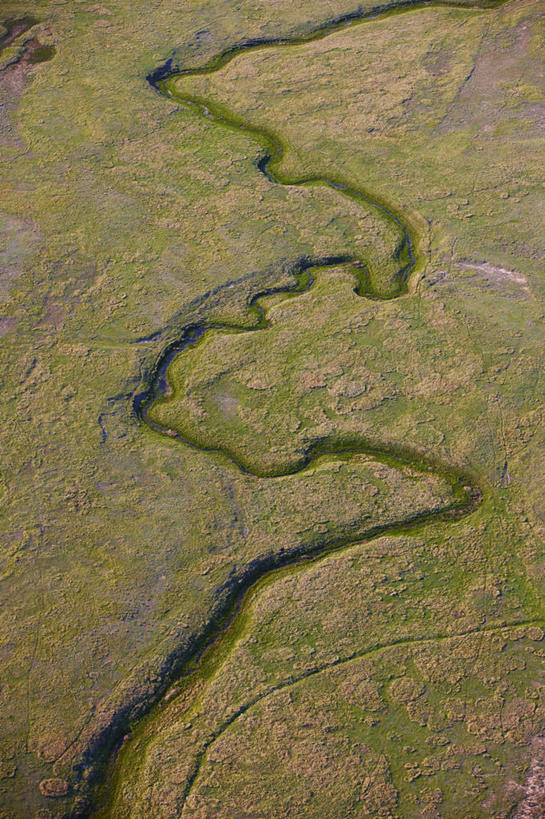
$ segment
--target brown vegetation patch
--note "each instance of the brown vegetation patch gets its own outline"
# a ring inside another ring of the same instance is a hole
[[[58,778],[52,778],[54,779],[41,780],[39,787],[42,795],[49,798],[61,798],[67,796],[69,792],[69,786],[66,780]]]

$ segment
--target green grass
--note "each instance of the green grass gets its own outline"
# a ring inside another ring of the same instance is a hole
[[[231,815],[241,804],[249,812],[346,815],[347,805],[367,805],[372,814],[455,816],[461,800],[475,816],[503,816],[524,793],[506,784],[524,782],[534,736],[542,731],[540,642],[506,632],[504,649],[493,642],[503,623],[543,621],[542,408],[543,305],[542,138],[538,123],[542,104],[540,4],[509,3],[495,10],[427,9],[352,26],[314,43],[241,55],[213,74],[176,80],[176,89],[209,99],[254,127],[279,133],[287,149],[278,171],[284,176],[326,176],[354,184],[402,216],[418,237],[422,264],[410,296],[381,303],[356,297],[350,276],[322,272],[311,292],[270,306],[271,327],[259,333],[210,338],[171,365],[179,396],[170,405],[175,422],[246,456],[271,452],[271,463],[290,460],[319,435],[363,435],[382,445],[401,444],[477,474],[487,498],[471,519],[382,542],[373,555],[365,544],[270,585],[252,599],[244,632],[205,685],[205,717],[172,716],[136,760],[137,781],[118,775],[120,807],[144,816],[173,815],[195,748],[233,709],[302,669],[397,639],[431,641],[416,669],[418,648],[383,649],[367,666],[315,675],[295,710],[285,698],[264,700],[222,735],[216,763],[203,758],[189,815]],[[269,183],[254,167],[260,148],[245,132],[225,129],[153,93],[143,78],[173,50],[177,65],[198,67],[242,38],[302,35],[333,16],[330,2],[162,5],[10,2],[1,11],[6,20],[31,15],[41,22],[25,35],[57,50],[52,60],[33,66],[15,86],[0,71],[0,95],[8,104],[0,132],[3,231],[9,240],[2,248],[4,439],[2,447],[3,710],[6,726],[0,745],[0,803],[9,818],[68,810],[86,789],[74,764],[96,762],[94,741],[120,712],[132,724],[159,689],[166,657],[183,657],[221,604],[216,591],[254,558],[298,545],[360,519],[364,498],[372,519],[396,512],[392,487],[398,486],[407,509],[423,489],[388,471],[371,496],[377,465],[340,463],[341,485],[330,467],[276,480],[247,478],[222,459],[200,453],[141,426],[132,411],[131,395],[147,387],[156,360],[186,325],[207,321],[248,322],[246,304],[258,291],[290,285],[296,259],[349,253],[384,273],[400,237],[378,213],[315,186],[298,190]],[[427,724],[391,695],[393,677],[422,678],[434,669],[418,702],[429,711]],[[55,777],[67,778],[74,788],[66,801],[43,798],[37,783]],[[431,639],[478,629],[465,658]],[[504,710],[525,712],[499,741],[491,708],[502,699]],[[466,715],[444,726],[445,703],[455,710],[462,699]],[[369,691],[355,706],[345,691],[359,681]],[[285,770],[285,752],[301,748],[296,767]],[[414,735],[415,752],[405,752],[396,735]],[[181,402],[181,385],[188,385],[198,403]],[[16,42],[1,54],[1,68],[18,52]],[[412,759],[420,770],[438,769],[408,781]],[[329,799],[315,784],[319,775],[328,785]],[[355,11],[347,2],[335,14]]]

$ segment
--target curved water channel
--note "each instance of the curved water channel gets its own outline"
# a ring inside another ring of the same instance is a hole
[[[410,467],[426,474],[432,472],[448,481],[452,489],[452,502],[440,510],[424,512],[389,524],[377,525],[360,534],[349,533],[334,542],[312,544],[299,551],[281,553],[262,560],[254,560],[244,573],[230,584],[221,616],[214,618],[197,641],[192,655],[170,665],[168,675],[159,685],[153,702],[148,703],[148,713],[135,725],[119,724],[115,736],[109,736],[108,746],[130,731],[119,753],[112,754],[102,777],[102,784],[96,794],[97,816],[110,816],[117,787],[123,784],[123,769],[131,770],[131,755],[140,756],[146,743],[140,741],[138,751],[133,751],[134,738],[152,737],[154,719],[164,718],[166,703],[172,704],[172,688],[166,698],[165,693],[176,681],[178,694],[190,688],[196,679],[207,680],[227,658],[231,647],[243,630],[250,601],[267,583],[275,582],[283,574],[302,570],[331,552],[384,535],[411,533],[433,521],[453,521],[471,513],[482,500],[482,492],[474,475],[403,445],[382,445],[354,435],[323,438],[312,443],[298,461],[283,465],[274,471],[261,471],[238,458],[227,448],[215,449],[202,446],[190,435],[165,429],[150,418],[149,411],[155,402],[169,400],[173,392],[169,384],[168,370],[173,359],[197,344],[210,333],[226,331],[240,333],[257,332],[269,326],[267,311],[261,300],[270,295],[295,296],[311,289],[314,283],[314,269],[348,264],[354,275],[356,293],[364,298],[394,298],[409,293],[411,280],[419,266],[417,232],[407,218],[363,189],[337,178],[317,176],[287,177],[278,170],[286,150],[278,134],[245,122],[226,108],[194,96],[178,94],[175,85],[176,77],[215,72],[241,53],[253,50],[306,43],[322,38],[344,27],[360,24],[366,20],[405,12],[425,6],[459,6],[467,4],[453,2],[435,3],[416,0],[395,7],[349,14],[321,26],[301,37],[248,41],[223,51],[201,68],[174,71],[170,61],[148,76],[149,83],[168,99],[193,108],[219,126],[241,130],[253,138],[261,149],[256,165],[271,183],[290,186],[326,186],[359,203],[367,210],[376,210],[396,227],[400,238],[396,252],[399,267],[387,291],[374,284],[363,261],[351,255],[299,260],[294,267],[294,280],[291,285],[263,290],[251,298],[246,307],[251,325],[214,322],[194,323],[181,328],[178,339],[161,354],[151,374],[147,389],[133,397],[134,409],[140,420],[159,434],[174,437],[182,444],[228,458],[244,473],[270,478],[302,472],[324,455],[367,455],[394,468]],[[499,6],[502,0],[473,5],[479,9]],[[195,763],[194,774],[186,789],[187,793],[198,772],[202,756]]]

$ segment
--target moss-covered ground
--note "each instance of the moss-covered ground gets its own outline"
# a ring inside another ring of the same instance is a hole
[[[247,50],[213,73],[173,78],[172,90],[223,107],[249,127],[279,134],[286,149],[278,171],[284,178],[327,177],[362,190],[400,215],[414,237],[418,262],[407,294],[384,301],[360,297],[346,265],[318,270],[314,287],[294,298],[265,298],[270,325],[254,333],[213,332],[175,358],[169,368],[170,397],[149,407],[153,430],[135,413],[134,396],[150,388],[156,362],[186,327],[207,322],[248,324],[247,304],[257,292],[292,284],[294,266],[303,258],[355,256],[388,282],[399,261],[400,234],[395,222],[329,188],[276,185],[255,167],[263,149],[245,129],[228,129],[153,90],[144,78],[170,56],[174,67],[195,67],[243,39],[299,36],[334,18],[372,8],[372,2],[173,2],[3,2],[3,20],[28,20],[0,52],[0,246],[3,415],[2,468],[0,806],[8,819],[88,812],[89,780],[107,772],[102,813],[113,816],[297,816],[486,817],[543,815],[542,794],[529,798],[545,762],[543,669],[544,279],[543,168],[545,3],[512,0],[494,8],[424,8],[354,24],[307,44]],[[188,682],[174,682],[179,669],[252,562],[333,542],[451,504],[453,490],[443,474],[367,456],[325,455],[301,473],[271,478],[242,473],[227,457],[186,446],[176,435],[232,454],[258,472],[273,474],[323,438],[362,436],[377,447],[403,447],[475,478],[484,499],[471,515],[348,546],[340,552],[264,579]],[[117,762],[106,766],[109,740],[131,731]],[[162,704],[140,718],[168,685]]]

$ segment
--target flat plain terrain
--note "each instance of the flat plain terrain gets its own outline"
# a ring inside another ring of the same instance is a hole
[[[0,31],[0,246],[3,415],[0,490],[2,500],[0,814],[8,819],[93,815],[119,817],[541,817],[545,811],[544,401],[545,305],[544,249],[545,1],[513,0],[491,6],[419,6],[366,17],[375,4],[343,2],[74,2],[6,1]],[[168,60],[170,76],[153,87],[145,78]],[[248,45],[224,60],[213,59],[242,42]]]

